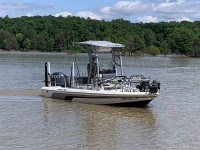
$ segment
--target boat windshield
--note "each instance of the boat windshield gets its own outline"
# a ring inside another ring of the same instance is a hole
[[[112,54],[98,54],[98,57],[100,70],[105,69],[113,69]]]

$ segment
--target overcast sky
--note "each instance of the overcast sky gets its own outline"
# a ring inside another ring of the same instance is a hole
[[[89,17],[92,19],[103,20],[109,20],[123,18],[124,20],[128,20],[134,23],[138,22],[149,23],[147,22],[176,21],[181,21],[185,20],[190,21],[195,21],[200,20],[200,0],[126,0],[122,1],[118,0],[0,0],[0,17],[3,17],[7,15],[12,18],[16,17],[25,16],[36,16],[34,15],[46,16],[50,15],[54,16],[58,16],[60,15],[65,17],[69,15],[74,16],[84,17],[85,18]]]

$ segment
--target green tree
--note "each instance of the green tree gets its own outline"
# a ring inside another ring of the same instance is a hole
[[[23,46],[25,50],[28,50],[29,49],[31,45],[31,41],[27,38],[26,38],[23,43]]]
[[[198,38],[194,41],[194,45],[192,49],[190,50],[189,55],[193,57],[200,57],[200,38]]]
[[[150,46],[148,50],[148,54],[155,56],[159,54],[160,54],[159,48],[155,46]]]
[[[24,35],[21,33],[17,33],[16,35],[16,39],[18,43],[19,47],[20,48],[24,47],[23,46]]]
[[[172,33],[168,35],[167,39],[169,46],[170,50],[175,53],[188,55],[190,50],[192,49],[194,42],[195,37],[191,29],[185,28],[186,27],[182,27],[180,28],[175,28],[175,29]]]
[[[72,44],[72,42],[70,38],[71,36],[70,32],[66,29],[62,29],[64,30],[57,30],[57,34],[55,36],[55,50],[60,51],[67,49],[68,49],[70,44]]]
[[[37,42],[36,40],[37,44],[37,48],[35,48],[43,51],[45,51],[47,49],[46,46],[46,41],[44,37],[43,36],[39,36],[38,38],[37,36]]]
[[[46,45],[47,47],[47,51],[51,52],[54,51],[54,43],[55,45],[54,40],[53,38],[49,38],[47,41]]]
[[[129,36],[127,40],[127,49],[129,53],[129,55],[133,55],[131,54],[136,52],[135,51],[139,48],[137,47],[136,46],[136,42],[135,44],[134,37],[133,36]]]
[[[72,49],[72,42],[75,42],[87,40],[107,40],[113,42],[120,43],[126,45],[125,50],[139,54],[146,52],[148,53],[150,47],[154,46],[158,48],[162,54],[175,53],[198,56],[199,46],[198,42],[200,38],[200,21],[190,22],[186,21],[178,22],[173,21],[171,22],[147,23],[132,23],[129,21],[123,19],[119,19],[108,21],[103,20],[101,21],[88,18],[86,19],[78,17],[72,16],[65,17],[43,16],[37,16],[29,17],[25,16],[17,18],[9,18],[9,16],[5,16],[4,18],[0,18],[0,48],[7,49],[24,49],[36,49],[44,51],[57,51],[68,50]],[[80,48],[79,51],[83,51]]]
[[[166,55],[171,53],[170,49],[168,47],[168,43],[166,41],[162,41],[160,44],[160,53]]]
[[[133,35],[135,36],[129,36],[126,42],[128,44],[126,46],[130,56],[131,55],[133,54],[131,53],[136,53],[136,51],[141,50],[143,50],[145,46],[144,41],[137,35]]]
[[[193,57],[200,57],[200,46],[194,46],[194,48],[190,51],[189,55]]]
[[[16,49],[18,49],[18,45],[16,40],[14,36],[14,35],[7,31],[1,30],[0,31],[0,48],[7,50]]]
[[[147,47],[154,45],[156,40],[155,33],[150,29],[145,29],[144,33],[144,37],[145,43]]]

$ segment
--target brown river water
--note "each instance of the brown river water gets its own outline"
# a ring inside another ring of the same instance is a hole
[[[40,89],[44,84],[44,63],[47,61],[51,62],[51,68],[52,72],[60,71],[68,75],[70,70],[71,62],[75,59],[72,55],[53,53],[32,53],[10,52],[0,52],[0,150],[69,150],[83,149],[86,150],[90,149],[129,150],[167,150],[172,149],[189,150],[187,149],[196,150],[200,149],[200,59],[196,58],[180,57],[176,56],[138,57],[123,56],[124,73],[129,76],[133,74],[141,74],[152,79],[158,79],[161,83],[161,88],[160,95],[145,108],[139,108],[115,107],[99,105],[84,104],[60,100],[41,97]],[[86,72],[86,67],[88,60],[86,54],[78,54],[77,57],[79,68],[81,72]],[[110,65],[110,56],[102,53],[99,57],[104,59],[101,68]]]

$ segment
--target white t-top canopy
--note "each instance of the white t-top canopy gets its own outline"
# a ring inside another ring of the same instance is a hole
[[[87,45],[89,45],[99,47],[112,48],[116,47],[117,48],[123,48],[124,46],[124,45],[116,43],[114,43],[107,41],[86,41],[82,42],[78,42],[74,44]]]

